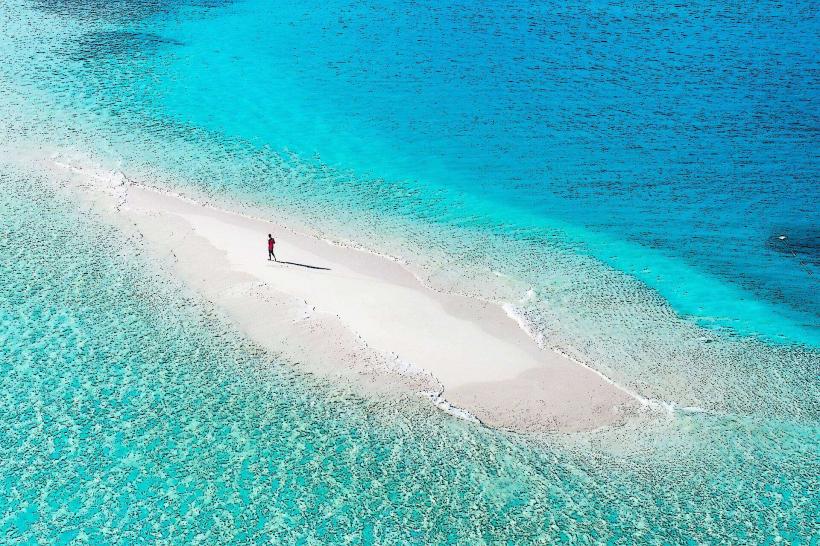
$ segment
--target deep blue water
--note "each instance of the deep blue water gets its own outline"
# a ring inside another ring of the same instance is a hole
[[[457,188],[496,207],[511,206],[500,218],[514,224],[527,214],[537,222],[561,221],[599,233],[615,241],[585,249],[613,267],[625,269],[662,293],[680,312],[702,319],[720,313],[742,333],[816,343],[820,212],[818,208],[818,25],[811,3],[743,3],[727,6],[700,3],[684,8],[649,3],[639,10],[616,3],[598,3],[575,8],[553,3],[498,2],[429,6],[408,2],[328,4],[248,1],[225,7],[222,15],[206,20],[151,19],[147,27],[171,44],[147,74],[159,77],[157,92],[144,107],[153,115],[282,150],[364,177],[411,181],[411,187],[433,194],[436,187]],[[737,300],[711,307],[708,293],[693,301],[685,296],[689,284],[695,292],[704,279],[688,275],[689,268],[710,277],[709,282],[742,289],[734,298],[756,299],[774,305],[779,315],[761,326]],[[635,264],[622,265],[618,240],[636,244]],[[781,317],[812,331],[793,332],[791,325],[776,324]],[[668,257],[680,270],[655,264]]]

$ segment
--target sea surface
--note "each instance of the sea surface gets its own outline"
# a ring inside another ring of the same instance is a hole
[[[3,0],[0,11],[0,544],[97,544],[816,544],[820,537],[820,151],[819,122],[820,26],[813,2],[582,3],[520,2],[451,3],[227,0]],[[371,399],[299,374],[282,357],[251,346],[210,305],[187,292],[161,263],[87,206],[13,159],[19,149],[83,168],[94,168],[293,225],[339,243],[383,253],[401,260],[432,288],[497,300],[542,346],[563,351],[648,400],[647,411],[629,426],[584,434],[519,437],[453,418],[412,397],[399,402]]]

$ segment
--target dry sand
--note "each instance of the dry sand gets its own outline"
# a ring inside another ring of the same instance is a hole
[[[427,394],[442,408],[458,407],[488,425],[519,431],[579,431],[617,424],[641,406],[638,400],[589,369],[556,352],[540,348],[498,304],[437,292],[426,287],[398,262],[368,252],[337,246],[276,224],[210,207],[125,180],[121,175],[87,172],[58,161],[40,162],[67,187],[81,190],[124,225],[139,232],[143,246],[154,255],[172,260],[177,274],[191,287],[218,307],[252,340],[312,372],[354,383],[373,391],[397,387]],[[267,260],[267,233],[274,233],[278,263]]]

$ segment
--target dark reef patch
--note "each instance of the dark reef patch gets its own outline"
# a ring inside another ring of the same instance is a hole
[[[776,231],[767,241],[767,246],[779,253],[793,256],[799,259],[801,262],[810,264],[820,268],[820,230],[809,228],[783,228]]]
[[[77,40],[76,46],[70,53],[71,59],[80,61],[121,56],[132,56],[137,53],[152,53],[161,48],[171,46],[180,46],[184,44],[176,40],[167,39],[155,34],[124,31],[99,31],[85,34]]]
[[[126,0],[33,0],[34,7],[47,13],[84,20],[106,21],[113,22],[137,21],[162,13],[170,14],[184,7],[211,9],[219,8],[233,3],[233,0],[144,0],[140,1]]]

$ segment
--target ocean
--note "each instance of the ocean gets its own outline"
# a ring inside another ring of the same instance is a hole
[[[500,2],[425,5],[409,2],[126,1],[108,2],[8,0],[0,11],[0,140],[10,149],[43,150],[73,164],[101,166],[153,185],[297,225],[324,238],[396,257],[433,288],[501,301],[541,345],[563,351],[652,402],[655,413],[625,427],[572,436],[522,437],[459,421],[417,401],[392,402],[368,399],[293,371],[287,363],[250,345],[207,303],[185,293],[170,273],[79,201],[49,192],[44,181],[6,160],[0,163],[0,383],[0,534],[7,543],[317,543],[522,544],[535,543],[813,543],[818,531],[820,290],[817,9],[812,3],[584,4]]]

